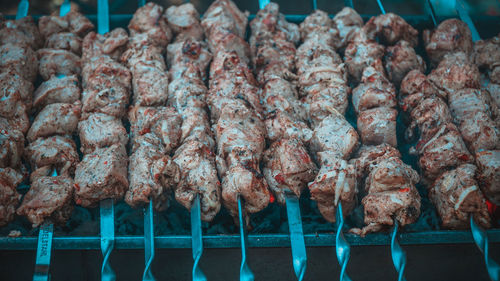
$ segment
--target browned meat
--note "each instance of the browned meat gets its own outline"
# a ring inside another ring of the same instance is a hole
[[[278,110],[268,115],[265,121],[266,131],[267,129],[267,138],[271,141],[278,141],[284,138],[294,138],[300,140],[305,143],[309,142],[312,136],[313,132],[308,128],[307,124],[293,117],[293,115]]]
[[[329,17],[327,13],[321,10],[315,10],[313,13],[306,17],[299,27],[302,41],[305,42],[318,37],[318,35],[323,36],[327,36],[332,47],[334,48],[340,44],[338,43],[339,37],[339,31],[335,27],[335,22]]]
[[[67,135],[71,136],[76,130],[80,116],[81,108],[81,103],[78,101],[73,104],[61,103],[56,103],[48,105],[37,115],[31,127],[26,136],[29,142],[33,142],[40,137],[45,137],[55,135]]]
[[[472,37],[467,24],[457,19],[449,19],[444,21],[433,31],[424,30],[423,37],[427,54],[434,65],[437,65],[446,54],[457,52],[464,52],[469,56],[473,50]]]
[[[105,82],[99,81],[92,81],[92,79],[103,79],[112,80],[109,82],[115,86],[121,86],[130,89],[131,82],[132,76],[128,68],[109,57],[110,56],[102,55],[104,56],[93,57],[88,61],[86,61],[82,70],[82,85],[85,89],[89,88],[93,88],[97,85],[101,85]],[[109,85],[108,86],[110,88],[114,88]]]
[[[205,42],[193,40],[194,39],[187,38],[186,40],[173,43],[168,45],[167,50],[167,63],[171,66],[169,72],[171,79],[174,80],[180,78],[187,67],[188,63],[197,68],[205,81],[206,77],[206,70],[212,58],[212,56]]]
[[[21,205],[16,214],[26,216],[31,223],[33,228],[37,227],[45,221],[49,221],[53,223],[58,223],[62,224],[68,220],[74,208],[73,202],[74,184],[72,179],[65,175],[58,176],[46,176],[40,177],[31,183],[31,186],[28,192],[24,197]]]
[[[36,53],[30,48],[24,48],[21,46],[8,43],[0,46],[0,69],[2,69],[2,72],[9,71],[14,71],[25,79],[32,82],[36,80],[38,71],[38,67],[39,63]]]
[[[267,115],[279,110],[287,113],[293,116],[300,116],[303,112],[302,104],[298,99],[298,92],[295,86],[289,81],[282,78],[275,78],[266,81],[265,85],[263,85],[261,94],[263,106],[266,114]]]
[[[79,157],[76,148],[76,146],[72,139],[62,136],[54,136],[46,138],[39,138],[35,141],[30,143],[26,148],[26,158],[29,162],[33,171],[42,168],[49,170],[56,169],[59,175],[73,175],[76,167],[79,161]]]
[[[110,198],[120,200],[124,195],[129,185],[127,177],[127,154],[125,148],[120,144],[113,144],[112,146],[104,148],[96,148],[93,153],[84,155],[83,159],[77,166],[75,173],[75,202],[85,207],[91,207],[96,205],[99,201]]]
[[[448,123],[452,122],[452,118],[447,104],[440,98],[431,97],[423,100],[411,111],[411,122],[406,131],[406,138],[410,140],[414,138],[414,132],[417,127],[420,134],[420,140],[424,143],[431,139],[440,128]]]
[[[389,144],[397,148],[396,124],[397,110],[389,107],[378,107],[372,109],[366,110],[359,113],[357,121],[357,126],[363,144],[374,145],[385,143]]]
[[[302,44],[297,48],[296,55],[296,64],[297,74],[302,75],[308,68],[318,68],[317,70],[322,69],[319,67],[332,66],[342,64],[342,60],[340,56],[336,53],[334,48],[332,47],[332,43],[328,41],[328,37],[320,35],[314,37],[309,39]]]
[[[385,69],[387,73],[388,77],[394,84],[399,85],[408,72],[415,69],[425,73],[426,65],[422,58],[418,55],[416,53],[412,46],[406,41],[402,40],[395,44],[397,45],[387,47],[386,52],[384,57],[385,65]]]
[[[164,9],[163,7],[157,4],[149,1],[146,5],[140,8],[135,12],[133,17],[128,26],[132,36],[138,33],[145,33],[154,45],[164,49],[171,40],[173,36],[172,32],[168,25],[167,19],[163,13]]]
[[[122,124],[120,120],[115,117],[101,113],[93,113],[85,120],[78,122],[78,129],[81,145],[81,150],[84,155],[92,152],[97,148],[107,147],[113,144],[120,144],[126,147],[128,140],[128,135],[125,128]]]
[[[387,144],[381,144],[376,146],[362,145],[349,162],[351,164],[356,168],[356,174],[359,179],[358,183],[361,183],[368,174],[372,167],[377,166],[382,160],[390,158],[401,158],[400,152],[395,148]]]
[[[91,32],[85,36],[83,40],[82,47],[82,61],[85,62],[89,61],[91,58],[106,55],[110,57],[114,60],[118,60],[120,58],[126,47],[128,42],[128,35],[126,30],[122,28],[117,28],[103,35],[99,34],[95,32]]]
[[[215,142],[213,138],[211,129],[207,113],[203,107],[189,106],[182,110],[182,116],[183,120],[181,130],[182,130],[182,134],[181,138],[183,143],[190,140],[195,140],[202,143],[210,148],[210,150],[213,150],[215,146]]]
[[[8,131],[12,130],[16,130],[21,132],[22,134],[26,134],[28,131],[30,127],[30,121],[26,112],[26,107],[20,104],[16,109],[16,110],[13,114],[13,115],[8,118],[0,117],[0,123],[1,123],[0,127],[4,128],[8,128]]]
[[[353,41],[348,44],[345,51],[345,55],[344,59],[347,66],[348,71],[351,77],[356,81],[360,81],[364,70],[367,66],[372,66],[378,70],[382,73],[384,72],[382,64],[382,59],[385,51],[383,46],[379,44],[372,40],[368,39],[366,34],[362,31],[360,31],[353,40]]]
[[[497,105],[498,108],[500,108],[500,84],[496,84],[491,82],[487,85],[486,89],[490,94],[490,95],[493,99]]]
[[[181,42],[189,38],[196,40],[203,40],[203,30],[200,23],[200,16],[198,12],[192,3],[187,3],[182,5],[176,6],[170,6],[165,12],[165,16],[167,20],[169,26],[173,32],[176,36],[175,41],[177,42]]]
[[[69,31],[69,23],[66,18],[62,18],[58,16],[59,15],[55,13],[52,15],[39,17],[41,18],[38,21],[38,25],[40,32],[43,36],[45,38],[51,37],[50,36],[50,35],[62,32]]]
[[[431,200],[435,205],[441,220],[442,227],[449,229],[466,229],[470,227],[469,219],[472,214],[476,223],[487,228],[491,226],[491,222],[484,197],[474,177],[476,167],[471,164],[464,164],[453,170],[443,173],[435,182],[429,192],[429,196]]]
[[[66,50],[52,49],[39,49],[37,53],[39,60],[39,71],[40,75],[44,80],[48,80],[51,76],[56,75],[79,75],[81,72],[81,64],[80,57],[71,52]]]
[[[63,32],[57,33],[51,35],[46,39],[44,48],[59,49],[66,50],[71,52],[79,56],[81,55],[82,49],[82,39],[73,33],[67,32]]]
[[[70,76],[59,77],[53,76],[48,80],[44,82],[38,87],[34,93],[33,108],[41,109],[50,104],[57,103],[73,103],[80,99],[81,90],[80,90],[78,78],[75,74]]]
[[[264,164],[263,173],[268,184],[271,190],[280,204],[285,204],[285,200],[287,192],[293,194],[299,198],[303,189],[306,187],[307,183],[314,179],[316,167],[309,156],[303,143],[297,139],[289,138],[275,141],[265,153],[263,158]]]
[[[35,50],[42,47],[43,41],[37,26],[31,16],[27,16],[17,20],[8,20],[0,22],[0,45],[3,45],[9,43],[26,47],[29,47]]]
[[[43,16],[39,19],[38,24],[39,29],[44,38],[48,38],[52,34],[63,32],[69,32],[73,33],[82,38],[91,30],[95,27],[94,26],[91,21],[78,11],[73,8],[70,12],[63,17],[59,17],[59,11],[54,11],[52,15],[48,16]]]
[[[485,69],[491,71],[496,68],[500,66],[500,34],[487,40],[480,40],[474,43],[474,61],[480,68]],[[496,81],[496,83],[500,83],[500,81]]]
[[[130,157],[129,172],[129,188],[125,195],[125,201],[133,207],[137,207],[149,202],[151,197],[153,200],[154,208],[159,211],[165,210],[168,206],[168,200],[174,188],[180,181],[180,173],[179,168],[165,152],[161,145],[157,144],[151,144],[145,142],[138,146],[138,148],[134,151]]]
[[[95,75],[90,78],[87,86],[82,93],[82,118],[86,118],[90,113],[103,113],[120,118],[124,117],[126,115],[127,105],[129,101],[129,87],[124,86],[102,75]]]
[[[348,7],[344,7],[341,11],[336,14],[333,20],[339,33],[340,41],[340,45],[336,48],[345,48],[349,42],[353,39],[356,33],[360,30],[363,25],[363,21],[360,15],[353,9]]]
[[[221,206],[221,196],[220,183],[218,179],[214,155],[211,148],[200,142],[195,140],[187,140],[177,150],[173,159],[180,169],[182,176],[182,181],[175,189],[175,199],[189,210],[196,195],[199,193],[200,197],[202,220],[207,221],[211,221],[219,211]]]
[[[268,80],[277,77],[289,77],[294,75],[286,72],[293,71],[295,61],[295,47],[293,43],[285,40],[276,35],[277,36],[273,37],[266,41],[259,41],[253,60],[256,70],[257,78],[260,83],[264,83]]]
[[[0,117],[0,168],[10,167],[14,168],[18,168],[21,164],[21,158],[24,153],[24,133],[10,126],[8,121],[4,118]]]
[[[22,195],[18,193],[16,189],[17,185],[22,182],[23,176],[15,170],[11,168],[7,167],[8,168],[0,168],[0,226],[4,226],[14,219],[14,216]]]
[[[31,107],[32,103],[32,95],[34,88],[31,82],[26,80],[14,71],[8,71],[0,73],[0,98],[1,102],[0,111],[0,116],[7,118],[13,117],[19,110],[21,107],[24,111],[28,111]]]
[[[355,88],[352,93],[352,101],[354,109],[357,113],[370,109],[378,107],[395,107],[397,103],[396,100],[396,90],[395,88],[382,73],[378,72],[372,67],[367,67],[363,74],[362,83]]]
[[[433,97],[437,96],[445,100],[447,99],[446,93],[439,92],[431,81],[420,71],[415,69],[415,70],[410,71],[402,81],[400,88],[399,104],[403,111],[411,112],[422,100],[428,97]]]
[[[418,31],[406,22],[403,18],[398,15],[391,13],[386,13],[388,14],[383,14],[376,17],[372,17],[366,24],[363,29],[367,32],[369,38],[374,39],[378,37],[379,41],[386,45],[393,45],[402,40],[408,42],[410,46],[415,47],[418,43]]]
[[[168,92],[169,96],[167,101],[169,106],[172,106],[181,112],[189,106],[203,107],[207,106],[205,101],[208,90],[201,77],[200,69],[192,64],[188,63],[185,67],[182,67],[182,71],[178,77],[174,78],[168,86]]]
[[[500,150],[496,150],[486,151],[488,150],[476,153],[475,157],[478,170],[476,176],[482,191],[487,199],[496,205],[500,205]]]
[[[158,105],[159,106],[165,104],[168,98],[168,76],[164,69],[155,67],[145,62],[139,62],[132,67],[131,71],[133,75],[132,83],[133,89],[133,100],[135,105],[146,106]]]

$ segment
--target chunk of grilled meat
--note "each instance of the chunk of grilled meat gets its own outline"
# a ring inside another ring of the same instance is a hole
[[[478,170],[476,174],[476,177],[483,193],[487,199],[496,205],[500,205],[500,150],[487,150],[476,153],[475,157]]]
[[[396,90],[393,84],[381,73],[372,67],[367,67],[364,71],[361,83],[352,91],[352,101],[355,112],[359,114],[360,112],[377,107],[387,107],[391,108],[395,107],[397,103],[396,98]]]
[[[371,18],[365,25],[363,29],[365,30],[369,38],[372,39],[378,38],[384,45],[394,45],[402,40],[408,42],[411,47],[416,47],[418,43],[418,31],[409,24],[401,17],[393,13],[389,13],[383,14]]]
[[[30,143],[26,148],[26,158],[29,162],[33,171],[43,168],[46,170],[56,169],[59,175],[73,175],[76,167],[79,161],[79,157],[77,152],[76,145],[72,139],[64,136],[56,136],[58,135],[45,138],[39,138],[33,142]]]
[[[338,30],[340,39],[340,44],[336,47],[341,49],[345,48],[348,44],[354,37],[357,32],[361,29],[363,25],[363,21],[360,15],[353,9],[349,7],[345,7],[334,16],[333,20],[336,25],[336,29]]]
[[[30,81],[26,80],[14,71],[11,70],[0,73],[0,99],[2,103],[0,107],[0,116],[9,119],[16,118],[22,112],[29,112],[32,106],[33,97],[32,96],[34,87]]]
[[[359,82],[361,80],[363,72],[366,67],[371,66],[383,73],[384,71],[382,61],[384,55],[385,49],[383,46],[368,38],[364,31],[360,30],[346,48],[344,60],[346,64],[350,76],[355,82]]]
[[[82,38],[73,33],[69,32],[61,32],[59,33],[55,33],[51,35],[46,39],[44,47],[51,49],[58,49],[70,51],[80,57],[82,50]]]
[[[33,123],[26,136],[29,142],[33,142],[40,137],[46,137],[54,135],[66,135],[71,136],[76,130],[80,116],[81,107],[81,103],[78,101],[73,104],[63,103],[56,103],[48,105],[37,115]]]
[[[120,120],[115,117],[101,113],[92,113],[87,119],[83,120],[78,123],[78,129],[81,145],[80,151],[84,154],[89,154],[97,148],[101,148],[109,146],[113,144],[120,144],[126,147],[128,140],[128,135],[125,128]]]
[[[82,56],[82,61],[85,62],[89,61],[91,58],[106,55],[114,60],[118,60],[124,51],[127,45],[128,41],[128,34],[126,30],[122,28],[116,28],[105,34],[99,34],[95,32],[91,32],[85,36],[83,40],[82,47],[83,51]]]
[[[44,38],[49,38],[53,34],[63,32],[69,32],[73,33],[82,38],[95,27],[90,20],[82,14],[76,9],[72,9],[71,11],[67,13],[64,17],[59,17],[59,11],[54,11],[51,15],[47,16],[43,16],[39,19],[38,24],[39,29]]]
[[[204,36],[200,21],[200,16],[198,12],[194,6],[190,3],[186,3],[178,6],[170,6],[165,12],[165,16],[167,20],[169,26],[175,36],[176,36],[175,41],[177,42],[181,42],[189,38],[196,40],[203,40]]]
[[[48,80],[54,75],[59,76],[63,75],[67,76],[72,75],[80,75],[81,71],[81,62],[80,57],[70,51],[57,49],[48,49],[39,49],[37,53],[39,60],[39,71],[40,75],[44,80]]]
[[[486,69],[489,73],[489,77],[492,82],[499,84],[500,82],[500,34],[487,40],[480,40],[474,43],[474,62],[482,69]]]
[[[384,58],[384,64],[388,77],[394,84],[399,85],[403,79],[410,71],[415,69],[425,73],[426,65],[421,56],[416,53],[411,44],[403,40],[398,42],[393,46],[387,47],[386,52]]]
[[[76,102],[76,101],[80,100],[81,91],[79,85],[78,77],[75,75],[60,77],[53,76],[48,80],[44,82],[38,87],[34,93],[33,107],[37,109],[42,109],[46,106],[50,104],[59,103],[67,103],[71,104]]]
[[[31,48],[35,50],[42,47],[43,43],[43,40],[36,24],[32,16],[27,16],[20,19],[12,20],[6,20],[0,22],[0,45],[8,44],[9,43],[26,47],[27,48]]]
[[[18,185],[22,182],[23,176],[18,172],[11,168],[7,167],[5,168],[0,168],[0,226],[4,226],[14,219],[14,216],[16,212],[16,209],[21,199],[22,195],[18,193],[16,189]]]
[[[24,153],[24,136],[23,132],[10,125],[7,119],[0,117],[0,168],[5,168],[7,167],[16,168],[20,167],[22,157]]]
[[[25,48],[19,45],[15,45],[11,43],[8,43],[0,46],[0,67],[2,70],[2,72],[9,71],[14,71],[25,79],[33,83],[37,77],[39,65],[39,60],[36,53],[30,48]]]
[[[168,25],[167,19],[164,14],[164,8],[156,3],[148,2],[146,5],[136,10],[133,17],[128,26],[132,37],[139,33],[147,34],[147,36],[154,46],[157,46],[163,50],[171,40],[173,36],[172,31]]]

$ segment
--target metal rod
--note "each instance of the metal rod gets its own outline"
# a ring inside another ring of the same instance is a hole
[[[464,1],[460,0],[456,0],[455,7],[460,18],[463,21],[467,24],[471,32],[473,42],[475,42],[481,40],[480,36],[465,7]]]
[[[247,250],[246,223],[244,217],[242,205],[243,205],[242,200],[240,196],[238,196],[238,217],[239,221],[240,239],[242,257],[240,269],[240,281],[254,281],[254,275],[247,263],[246,250]]]
[[[377,0],[377,2],[382,14],[386,14],[386,12],[384,8],[382,2],[381,4],[381,0]]]
[[[312,4],[312,7],[313,11],[317,10],[318,9],[317,6],[317,0],[311,0]]]
[[[259,10],[260,10],[264,9],[267,4],[269,4],[270,0],[261,0],[257,1],[259,2]]]
[[[100,34],[104,34],[108,32],[109,32],[109,11],[108,0],[98,0],[98,7],[97,11],[98,13],[97,17],[98,27],[98,33]]]
[[[29,5],[29,1],[27,0],[21,0],[19,4],[18,3],[18,7],[16,15],[16,20],[26,17],[28,15]]]
[[[193,203],[191,207],[191,226],[192,248],[192,253],[194,261],[192,272],[192,277],[194,281],[206,281],[207,279],[204,274],[199,265],[199,262],[202,256],[203,250],[202,230],[201,221],[201,214],[200,201],[199,194],[197,194]]]
[[[286,205],[288,220],[290,235],[294,270],[297,277],[299,281],[303,279],[306,271],[307,261],[307,257],[302,224],[300,211],[299,200],[296,196],[290,195],[286,195]]]
[[[336,214],[337,227],[336,238],[336,253],[338,261],[341,267],[340,281],[351,281],[350,277],[347,275],[346,270],[347,266],[350,256],[350,247],[345,238],[342,230],[344,223],[343,213],[342,209],[341,202],[339,201]]]
[[[101,250],[104,258],[103,260],[101,272],[101,281],[112,281],[116,280],[116,276],[114,272],[111,267],[109,260],[111,253],[114,247],[114,212],[113,199],[105,199],[100,202],[100,208],[101,246]]]
[[[60,8],[60,12],[59,16],[62,17],[63,17],[70,12],[71,8],[71,5],[69,0],[65,0],[61,6]]]
[[[431,2],[431,0],[426,0],[426,5],[429,10],[429,12],[431,16],[431,18],[433,22],[434,26],[435,26],[439,25],[437,23],[437,19],[433,6]]]
[[[142,7],[145,6],[146,2],[146,0],[138,0],[138,7]]]
[[[150,199],[148,206],[144,208],[144,233],[145,263],[145,267],[142,280],[145,281],[154,281],[156,280],[151,270],[152,263],[154,259],[155,254],[154,231],[154,218],[153,205],[153,201],[154,200]]]
[[[354,8],[353,1],[351,0],[344,0],[344,5],[347,7]]]
[[[50,280],[50,274],[49,274],[51,254],[52,245],[53,229],[53,223],[45,223],[40,226],[38,240],[38,244],[37,249],[35,270],[33,278],[33,281],[46,281]]]
[[[486,266],[489,276],[492,280],[496,281],[500,280],[500,267],[494,260],[489,257],[489,246],[488,237],[485,231],[475,223],[472,214],[470,220],[471,230],[474,241],[477,246],[481,252],[484,256]]]
[[[398,273],[398,281],[402,281],[406,280],[404,277],[404,272],[406,264],[406,255],[402,248],[401,247],[397,239],[398,231],[398,221],[394,221],[394,227],[391,236],[391,252],[393,263]]]

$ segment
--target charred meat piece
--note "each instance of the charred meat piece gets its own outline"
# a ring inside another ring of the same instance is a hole
[[[429,192],[429,197],[436,207],[441,220],[442,227],[449,229],[468,229],[470,226],[470,216],[472,215],[476,223],[483,227],[488,228],[491,226],[491,221],[483,195],[474,177],[477,168],[471,164],[464,164],[453,170],[443,173],[435,182]]]
[[[72,139],[62,136],[53,136],[46,138],[39,138],[35,141],[30,143],[26,148],[26,158],[30,164],[33,171],[43,167],[50,166],[46,169],[56,169],[59,175],[73,175],[76,167],[79,161],[79,157],[76,148],[76,146]]]
[[[45,137],[55,135],[67,135],[71,136],[76,130],[80,116],[81,108],[81,103],[78,101],[73,104],[61,103],[56,103],[48,105],[37,115],[26,137],[30,143],[41,137]]]
[[[57,33],[51,35],[46,39],[44,47],[46,48],[66,50],[71,52],[79,56],[81,55],[82,51],[82,39],[75,34],[70,32],[63,32]]]
[[[352,101],[354,109],[357,113],[370,109],[378,107],[395,107],[397,103],[396,100],[396,89],[387,79],[384,75],[372,67],[367,67],[363,74],[362,83],[357,86],[353,91],[352,96]]]
[[[39,49],[37,53],[39,60],[39,72],[41,76],[44,80],[48,80],[54,75],[63,75],[67,76],[72,75],[80,75],[81,71],[81,62],[79,57],[75,54],[71,52],[66,50],[52,49]]]
[[[280,111],[276,111],[268,116],[265,122],[267,133],[267,138],[272,141],[279,141],[280,139],[295,138],[302,141],[302,142],[307,143],[310,141],[313,132],[309,128],[306,123],[296,119],[297,118],[292,117],[293,115]]]
[[[48,38],[52,34],[63,32],[69,32],[73,33],[82,38],[91,30],[95,27],[94,26],[91,21],[78,11],[73,9],[63,17],[59,17],[59,11],[54,11],[52,15],[48,16],[43,16],[39,19],[38,24],[40,32],[44,38]]]
[[[341,11],[336,14],[333,20],[339,33],[340,41],[340,45],[337,46],[337,48],[345,48],[349,42],[353,39],[356,33],[360,30],[363,25],[363,21],[360,15],[353,9],[348,7],[344,7]]]
[[[399,97],[399,104],[403,111],[411,112],[422,100],[428,97],[439,97],[446,101],[447,99],[446,93],[440,92],[428,78],[420,71],[415,69],[409,72],[402,81],[400,86]]]
[[[171,66],[169,72],[171,79],[174,80],[181,77],[186,68],[190,65],[196,67],[205,81],[206,78],[206,70],[212,58],[212,56],[205,42],[193,40],[189,38],[185,40],[167,45],[167,63]]]
[[[81,143],[81,149],[82,153],[86,154],[90,153],[96,149],[109,146],[113,144],[120,144],[126,147],[128,140],[128,136],[125,128],[122,124],[120,120],[115,117],[101,113],[93,113],[86,119],[78,123],[78,130]]]
[[[164,8],[156,3],[148,2],[146,5],[140,8],[135,12],[133,17],[128,26],[132,36],[139,33],[145,33],[154,45],[164,49],[171,40],[173,36],[172,31],[168,25],[167,19],[163,13]]]
[[[386,52],[384,57],[385,67],[388,77],[394,84],[399,85],[408,72],[415,69],[419,70],[421,72],[425,72],[426,65],[422,58],[418,55],[416,53],[412,46],[406,41],[402,40],[397,43],[393,46],[387,47]]]
[[[146,106],[151,106],[155,105],[159,106],[165,104],[168,98],[168,78],[167,74],[163,69],[154,67],[147,63],[139,62],[133,66],[131,71],[133,75],[132,83],[133,89],[133,100],[135,105]]]
[[[500,108],[500,84],[496,84],[491,82],[487,85],[486,89],[490,94],[492,98],[495,102],[496,103],[498,108]]]
[[[313,13],[306,17],[299,27],[301,38],[303,42],[313,40],[318,37],[323,36],[327,37],[331,47],[335,48],[339,45],[339,32],[335,26],[335,22],[329,17],[327,13],[321,10],[317,10],[313,12]]]
[[[187,64],[179,76],[175,78],[168,86],[168,94],[169,96],[167,101],[169,106],[173,106],[181,113],[185,108],[194,106],[197,107],[206,107],[206,97],[208,90],[203,81],[198,67],[196,67],[192,64]]]
[[[302,44],[297,48],[296,55],[296,63],[297,74],[301,75],[308,69],[312,68],[316,68],[317,71],[322,69],[322,67],[334,67],[338,65],[342,64],[342,60],[340,56],[336,53],[334,47],[332,47],[332,43],[328,40],[328,37],[319,35],[309,39]]]
[[[347,66],[348,71],[350,75],[356,82],[361,80],[364,69],[369,66],[372,66],[378,70],[382,73],[384,72],[382,64],[382,60],[384,55],[385,50],[383,46],[372,40],[368,39],[366,34],[362,31],[360,31],[353,40],[353,41],[348,44],[345,51],[345,57],[344,59]]]
[[[0,117],[0,168],[10,167],[14,168],[18,168],[21,164],[21,160],[24,153],[24,133],[16,129],[11,127],[6,119]]]
[[[38,87],[34,93],[33,108],[41,109],[50,104],[57,103],[73,103],[80,99],[81,90],[80,90],[78,78],[75,74],[70,76],[59,77],[53,76],[48,80],[44,82]]]
[[[33,181],[28,192],[24,197],[21,205],[16,214],[26,216],[34,228],[38,226],[47,220],[53,223],[63,224],[68,220],[74,208],[73,202],[74,184],[72,179],[65,175],[58,176],[46,176],[40,177]]]
[[[414,136],[415,129],[418,128],[420,135],[420,140],[424,143],[431,139],[440,128],[448,123],[452,122],[452,118],[447,104],[441,98],[426,98],[417,105],[411,112],[411,122],[406,131],[406,138],[411,140]]]
[[[0,111],[0,116],[7,118],[11,118],[22,108],[28,112],[32,105],[32,94],[34,89],[33,85],[30,81],[26,80],[14,71],[8,71],[0,73],[0,98],[1,102]]]
[[[385,143],[389,144],[397,148],[396,124],[397,110],[389,107],[378,107],[360,112],[357,121],[357,127],[360,133],[361,140],[363,144],[374,145]]]
[[[31,48],[24,48],[21,46],[8,43],[0,46],[0,69],[2,69],[2,72],[9,71],[14,71],[25,79],[31,82],[35,81],[37,77],[39,62],[37,55]]]
[[[129,185],[127,177],[127,154],[124,146],[120,144],[115,144],[109,147],[95,149],[93,153],[84,155],[83,159],[77,166],[75,173],[75,202],[80,205],[86,207],[90,207],[94,206],[100,201],[106,199],[114,199],[118,200],[122,199]]]
[[[181,42],[189,38],[196,40],[203,40],[203,30],[201,26],[200,20],[200,16],[198,12],[192,3],[187,3],[182,5],[176,6],[170,6],[165,12],[165,16],[167,20],[169,26],[173,32],[176,36],[175,41],[177,42]]]
[[[128,35],[126,30],[122,28],[117,28],[105,34],[99,34],[95,32],[91,32],[85,36],[83,40],[82,47],[82,61],[85,62],[90,60],[91,58],[106,55],[110,57],[114,60],[118,60],[120,58],[126,47],[128,42]]]
[[[488,150],[476,153],[475,157],[478,170],[476,176],[482,191],[487,199],[496,205],[500,205],[500,150],[496,150],[486,151]]]
[[[204,108],[200,107],[193,106],[189,106],[182,110],[182,116],[183,120],[181,128],[182,134],[181,139],[183,143],[190,140],[195,140],[202,143],[210,148],[210,150],[213,150],[215,146],[215,143],[207,114]]]
[[[14,216],[16,212],[16,209],[21,199],[22,195],[18,193],[16,189],[18,185],[22,182],[23,176],[15,170],[11,168],[7,167],[8,168],[0,168],[0,226],[4,226],[14,219]]]
[[[479,68],[484,69],[490,71],[490,79],[496,83],[500,83],[500,76],[491,75],[495,70],[500,71],[499,66],[500,68],[500,34],[487,40],[480,40],[474,43],[474,61],[478,66]]]
[[[129,69],[125,66],[114,60],[110,57],[106,55],[102,55],[104,56],[92,57],[90,60],[86,61],[82,70],[82,85],[85,89],[89,88],[93,88],[94,84],[91,83],[103,84],[102,80],[98,82],[97,81],[93,82],[92,79],[104,78],[113,81],[107,82],[115,85],[117,84],[126,88],[130,89],[131,82],[132,76]]]
[[[282,78],[275,78],[270,80],[267,80],[265,84],[262,88],[261,96],[263,105],[266,115],[272,114],[274,112],[278,111],[282,111],[287,113],[293,116],[301,116],[303,110],[301,102],[298,99],[298,92],[295,86],[289,81]]]
[[[362,145],[359,150],[355,153],[353,157],[349,162],[349,164],[353,164],[356,169],[356,173],[358,178],[360,182],[367,176],[372,167],[377,166],[382,160],[390,158],[401,158],[401,154],[397,149],[390,145],[386,144],[381,144],[376,146]]]
[[[391,13],[386,13],[388,14],[383,14],[376,17],[373,17],[368,21],[363,29],[365,29],[370,39],[374,39],[377,37],[384,44],[393,45],[402,40],[408,42],[411,47],[417,46],[418,42],[418,31],[406,22],[403,18],[398,15]]]
[[[35,50],[42,47],[43,43],[43,40],[36,24],[34,20],[31,16],[27,16],[20,19],[14,20],[8,20],[0,22],[0,45],[2,45],[10,43],[28,48],[29,47]]]
[[[444,21],[434,30],[424,30],[423,36],[426,52],[433,64],[437,65],[446,54],[457,52],[463,52],[470,56],[473,50],[472,36],[467,24],[457,19],[449,19]]]
[[[120,118],[124,117],[126,115],[127,105],[129,101],[129,94],[130,88],[122,85],[102,75],[96,75],[91,77],[87,83],[87,86],[82,93],[82,118],[86,118],[90,113],[103,113]]]

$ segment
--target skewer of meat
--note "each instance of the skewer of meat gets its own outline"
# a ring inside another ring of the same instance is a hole
[[[474,42],[474,63],[481,69],[479,70],[484,70],[489,78],[489,82],[485,87],[492,97],[498,106],[500,106],[500,34],[496,36],[486,40],[481,40]]]

